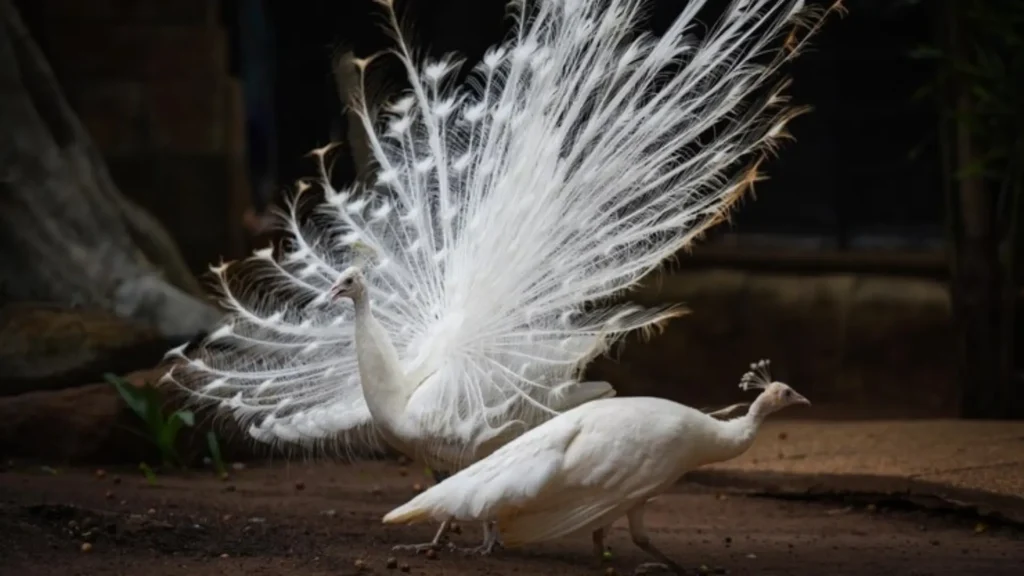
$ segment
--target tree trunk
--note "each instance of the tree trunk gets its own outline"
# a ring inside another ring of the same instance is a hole
[[[1006,261],[1006,241],[1013,241],[1013,232],[1000,225],[995,191],[979,170],[973,170],[981,154],[974,140],[972,128],[972,104],[970,88],[954,74],[948,81],[944,95],[953,105],[953,123],[951,130],[948,178],[955,178],[954,185],[949,187],[947,201],[950,247],[950,285],[957,356],[957,379],[961,393],[961,415],[966,418],[1010,418],[1022,416],[1014,389],[1013,366],[1013,342],[1015,319],[1015,282],[1012,265]],[[948,47],[951,57],[957,61],[963,60],[968,48],[961,27],[963,2],[947,0],[945,13]]]
[[[41,301],[68,307],[94,308],[151,326],[161,335],[173,339],[186,339],[209,328],[221,314],[200,296],[200,287],[183,262],[180,252],[157,220],[118,192],[95,145],[65,100],[49,66],[10,0],[0,0],[0,165],[0,292],[6,301]]]

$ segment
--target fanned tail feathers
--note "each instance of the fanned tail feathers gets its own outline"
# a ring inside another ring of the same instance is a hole
[[[757,164],[786,136],[785,123],[801,111],[787,106],[784,83],[771,80],[782,64],[796,55],[827,12],[805,8],[802,0],[733,0],[702,41],[691,36],[704,0],[691,0],[670,28],[659,38],[637,30],[644,4],[641,0],[554,0],[511,3],[517,21],[509,40],[487,52],[462,85],[453,81],[462,63],[452,56],[418,66],[402,38],[390,0],[378,0],[396,33],[393,54],[404,64],[411,89],[378,113],[357,92],[350,106],[364,125],[376,181],[339,191],[328,180],[321,150],[321,179],[326,198],[315,217],[301,225],[294,211],[285,218],[292,239],[277,255],[261,250],[248,262],[263,270],[235,286],[216,268],[231,320],[168,376],[204,399],[216,400],[249,425],[254,437],[302,441],[340,436],[348,443],[370,442],[375,436],[361,392],[353,348],[351,304],[330,301],[327,289],[360,250],[372,255],[366,266],[373,311],[396,347],[407,375],[431,376],[417,392],[417,410],[448,438],[466,438],[468,430],[547,418],[588,361],[630,331],[648,331],[684,312],[677,306],[594,305],[615,298],[722,219],[757,178]],[[361,75],[373,59],[352,61]],[[798,24],[808,32],[797,38]]]

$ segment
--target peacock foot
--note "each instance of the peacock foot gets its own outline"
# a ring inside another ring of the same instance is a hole
[[[496,542],[489,542],[491,543],[486,543],[473,547],[456,547],[452,546],[453,549],[467,556],[471,555],[486,556],[492,554],[494,550],[501,547],[500,543]]]
[[[673,567],[663,563],[643,563],[636,567],[633,572],[633,576],[642,576],[647,574],[660,573],[674,573],[683,576],[683,572],[676,571]]]
[[[430,550],[439,551],[442,547],[442,542],[436,541],[417,544],[402,544],[393,546],[392,549],[394,551],[413,552],[417,554],[424,553]]]

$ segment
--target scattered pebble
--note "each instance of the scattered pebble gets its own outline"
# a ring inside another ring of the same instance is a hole
[[[299,491],[300,491],[304,490],[305,486],[304,482],[298,480],[295,484],[295,489]]]
[[[337,512],[333,509],[329,509],[321,512],[321,515],[332,517],[336,516]]]
[[[608,576],[617,576],[617,572],[614,567],[607,567],[605,571],[605,575]]]
[[[88,553],[92,551],[93,547],[94,546],[90,543],[86,542],[82,544],[81,545],[80,550],[84,553]]]
[[[873,512],[877,510],[877,506],[874,504],[868,504],[866,507],[867,511],[869,512]]]
[[[222,521],[226,522],[231,520],[232,519],[232,515],[230,514],[226,514],[222,516]]]
[[[225,553],[222,553],[219,558],[226,559],[230,557],[229,554]]]
[[[426,552],[426,558],[432,560],[434,560],[438,558],[438,556],[436,551],[432,549],[428,549]]]
[[[461,525],[455,522],[452,522],[449,527],[449,531],[454,534],[458,535],[462,534],[462,530]]]
[[[245,464],[241,462],[233,462],[231,466],[233,470],[238,471],[244,470],[245,468]]]
[[[105,498],[108,499],[113,499],[114,495],[115,494],[111,491],[106,491],[105,494]]]
[[[412,486],[412,490],[416,493],[420,493],[423,489],[420,483],[414,483]]]
[[[383,491],[381,487],[378,485],[374,485],[371,489],[371,493],[372,495],[377,496],[381,495]]]
[[[364,560],[360,559],[356,559],[354,562],[354,567],[358,570],[362,570],[366,568],[366,564]]]
[[[230,477],[230,475],[226,472],[222,472],[219,476],[220,480],[223,481],[227,481]]]
[[[757,558],[756,554],[751,553],[746,555],[746,557],[749,559],[755,559]]]
[[[101,469],[96,469],[95,474],[96,478],[100,479],[105,478],[106,474],[105,470]]]
[[[983,523],[977,523],[974,528],[974,533],[979,534],[984,532],[987,530],[987,526]]]
[[[156,514],[156,510],[153,508],[151,508],[147,510],[147,514],[151,515],[155,515]]]
[[[398,563],[397,559],[393,557],[389,557],[386,561],[386,567],[389,569],[394,569],[398,567]]]
[[[399,571],[406,573],[410,572],[410,568],[409,564],[405,563],[402,563],[399,567]]]

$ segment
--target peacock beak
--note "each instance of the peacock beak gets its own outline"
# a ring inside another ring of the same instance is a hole
[[[331,300],[337,300],[341,298],[341,293],[342,287],[340,282],[336,283],[330,288],[329,293]]]
[[[804,396],[794,392],[795,396],[794,403],[804,405],[810,406],[811,402]]]

